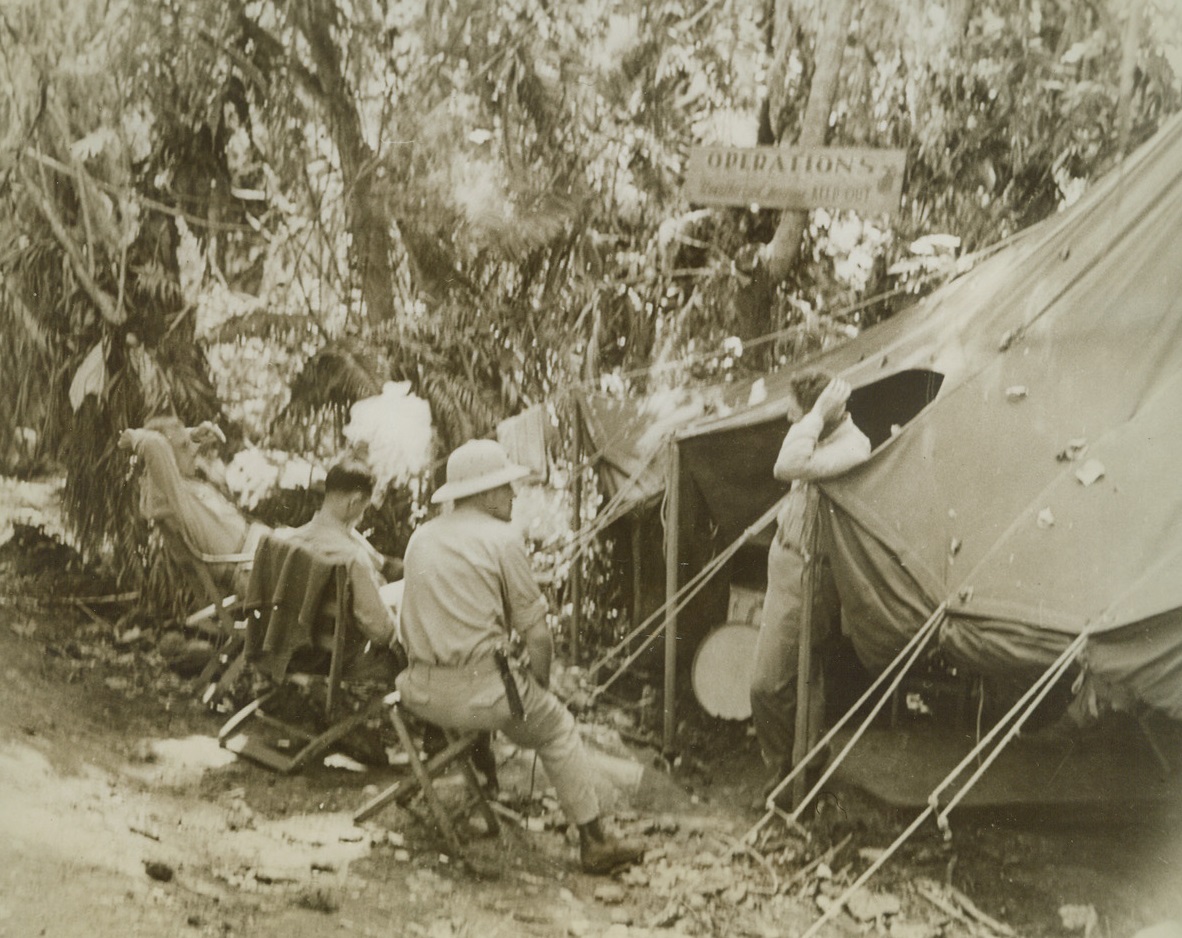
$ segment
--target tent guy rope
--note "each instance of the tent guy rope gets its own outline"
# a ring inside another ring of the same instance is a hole
[[[653,642],[663,634],[664,618],[668,611],[679,612],[705,585],[719,568],[725,565],[744,544],[768,526],[775,519],[783,498],[763,514],[726,548],[708,563],[675,594],[643,621],[618,643],[588,668],[588,673],[594,675],[612,659],[637,636],[657,622],[661,627],[653,631],[638,648],[634,650],[607,680],[593,690],[593,700],[600,695],[620,677],[623,673]]]
[[[863,694],[809,751],[806,757],[799,762],[771,792],[767,800],[767,811],[741,840],[746,843],[752,843],[756,835],[772,818],[781,814],[775,805],[775,799],[829,743],[875,693],[900,663],[907,659],[891,686],[882,696],[874,711],[863,721],[854,737],[842,750],[819,781],[809,792],[790,818],[791,822],[795,823],[804,807],[811,801],[832,772],[861,736],[922,651],[942,620],[947,604],[941,604]]]
[[[1072,663],[1087,639],[1086,628],[1064,650],[1052,665],[1047,668],[991,730],[933,790],[929,796],[927,805],[908,826],[842,894],[830,904],[824,912],[800,938],[813,938],[825,924],[835,918],[854,894],[884,865],[924,822],[929,817],[935,814],[937,823],[947,840],[951,835],[946,816],[968,792],[995,758],[1018,733],[1029,717]],[[1013,724],[994,748],[984,763],[964,784],[943,811],[938,811],[939,796],[994,740],[1012,719]]]

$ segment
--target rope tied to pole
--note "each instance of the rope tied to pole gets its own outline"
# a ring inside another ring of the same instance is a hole
[[[843,909],[849,900],[894,854],[929,816],[936,815],[936,820],[946,839],[952,835],[947,820],[948,813],[959,803],[1002,750],[1018,733],[1029,717],[1071,665],[1088,638],[1091,628],[1085,628],[1063,651],[1053,664],[1049,666],[991,730],[962,760],[929,795],[927,806],[908,826],[842,894],[824,912],[800,938],[812,938]],[[943,811],[939,811],[939,796],[993,741],[1012,720],[1012,725],[979,768],[961,787]]]
[[[760,830],[773,818],[782,814],[776,803],[776,798],[789,785],[853,718],[898,667],[898,672],[889,688],[885,691],[873,710],[863,721],[854,736],[832,761],[820,778],[808,792],[790,816],[792,824],[796,824],[804,810],[863,734],[922,652],[942,621],[947,604],[941,604],[862,695],[822,737],[777,785],[768,796],[765,815],[742,837],[743,842],[752,843]]]
[[[588,668],[588,674],[594,675],[621,652],[632,640],[656,623],[661,625],[669,611],[678,612],[700,591],[719,569],[725,565],[743,545],[767,527],[774,519],[782,503],[781,499],[752,524],[746,528],[740,536],[706,565],[677,592]],[[613,684],[635,660],[663,633],[657,628],[632,652],[604,683],[596,687],[592,693],[593,701]]]

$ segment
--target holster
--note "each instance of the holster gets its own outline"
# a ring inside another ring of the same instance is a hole
[[[504,686],[511,715],[518,719],[525,720],[524,710],[518,687],[513,676],[508,654],[502,649],[498,649],[493,653],[497,668]]]

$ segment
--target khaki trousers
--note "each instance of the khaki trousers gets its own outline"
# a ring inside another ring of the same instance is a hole
[[[753,724],[765,763],[772,768],[785,769],[792,763],[797,703],[798,666],[803,596],[804,559],[796,549],[782,546],[777,537],[770,546],[768,558],[768,583],[757,642],[750,694]],[[819,665],[820,647],[830,633],[838,602],[831,577],[823,570],[819,579],[819,595],[813,598],[813,657],[810,684],[815,694],[810,711],[810,742],[819,737],[824,717],[823,672]]]
[[[569,821],[582,825],[599,816],[600,808],[593,781],[592,767],[572,715],[557,697],[539,685],[526,669],[514,666],[513,671],[522,701],[525,719],[514,718],[510,712],[505,689],[492,657],[458,668],[435,667],[412,661],[395,681],[404,705],[420,718],[457,732],[498,731],[519,746],[536,751]]]

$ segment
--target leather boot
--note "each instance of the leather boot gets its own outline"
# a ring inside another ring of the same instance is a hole
[[[491,747],[492,733],[485,732],[480,734],[471,754],[472,763],[481,781],[487,797],[495,800],[499,793],[499,784],[496,759]]]
[[[766,808],[766,803],[772,792],[791,769],[791,763],[789,759],[784,763],[770,768],[759,790],[752,798],[750,805],[751,809],[763,812]],[[779,805],[784,799],[784,795],[776,800]],[[789,791],[787,798],[792,797]]]
[[[641,861],[645,851],[641,845],[624,841],[605,835],[602,830],[598,818],[580,827],[580,864],[583,872],[593,875],[608,875],[617,870]]]

